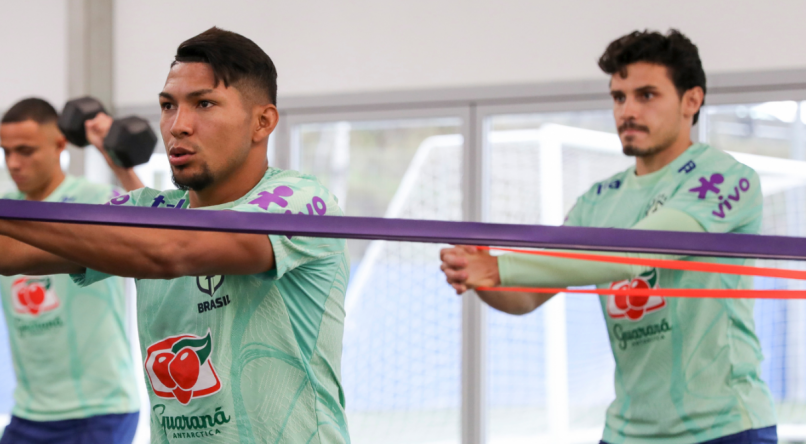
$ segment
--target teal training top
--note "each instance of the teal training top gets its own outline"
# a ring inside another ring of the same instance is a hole
[[[16,379],[13,415],[29,420],[44,421],[84,418],[97,415],[134,412],[140,410],[130,349],[125,330],[125,303],[122,279],[116,278],[84,288],[77,287],[67,275],[0,277],[0,290],[3,310],[7,324]],[[68,177],[44,201],[101,204],[120,194],[113,186],[90,183],[84,178]],[[15,192],[3,197],[18,200],[25,199],[21,193]]]
[[[344,240],[268,235],[276,258],[276,268],[258,275],[190,276],[169,280],[137,279],[139,333],[151,405],[152,443],[349,443],[340,375],[344,314],[344,299],[349,276],[349,264]],[[204,209],[265,213],[304,213],[312,217],[342,215],[335,197],[312,176],[270,168],[260,182],[247,194],[234,202]],[[187,191],[142,189],[112,200],[110,204],[168,208],[183,212],[190,205]],[[90,270],[73,278],[85,285],[104,278],[105,274]]]
[[[772,396],[760,376],[761,348],[754,330],[753,301],[744,299],[695,299],[654,297],[621,297],[605,296],[600,298],[616,365],[615,382],[616,398],[607,411],[603,440],[613,444],[689,444],[705,441],[751,429],[774,425],[776,421]],[[762,194],[757,173],[725,153],[703,144],[695,144],[670,164],[651,174],[636,177],[634,167],[596,184],[577,200],[565,223],[570,226],[629,228],[662,207],[685,212],[696,220],[707,232],[759,234],[762,215]],[[599,285],[600,288],[751,288],[752,278],[732,275],[653,269],[633,279]],[[717,259],[722,263],[752,265],[752,259]]]

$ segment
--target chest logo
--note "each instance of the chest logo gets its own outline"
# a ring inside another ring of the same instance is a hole
[[[224,276],[218,275],[213,276],[200,276],[196,277],[196,281],[198,289],[203,293],[208,295],[212,298],[215,293],[223,284],[224,280]]]
[[[53,288],[51,277],[21,277],[13,282],[11,292],[13,308],[16,313],[28,315],[36,317],[43,313],[56,309],[61,304]]]
[[[628,319],[632,321],[637,321],[643,318],[644,314],[660,310],[666,306],[665,298],[658,296],[634,296],[612,295],[607,297],[607,312],[610,317],[614,319]],[[658,288],[658,273],[656,269],[652,269],[636,278],[612,283],[610,289],[645,289]]]
[[[151,345],[147,349],[145,368],[152,390],[156,396],[163,398],[174,398],[182,404],[187,405],[192,399],[211,395],[221,390],[221,383],[214,369],[211,357],[213,345],[209,328],[205,337],[201,337],[189,334],[169,337]]]

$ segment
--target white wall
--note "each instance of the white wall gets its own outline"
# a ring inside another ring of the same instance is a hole
[[[623,0],[617,3],[594,0],[427,0],[386,1],[370,0],[221,1],[203,0],[118,0],[116,4],[116,99],[119,106],[155,103],[176,46],[183,40],[214,25],[245,34],[264,48],[278,65],[280,95],[288,95],[516,83],[595,78],[601,75],[594,62],[609,41],[633,29],[678,27],[698,44],[708,72],[742,71],[806,67],[806,25],[806,3],[801,0],[751,1],[676,0],[672,1]]]
[[[66,97],[67,84],[66,73],[66,31],[67,25],[65,0],[0,0],[0,113],[22,98],[33,96],[41,97],[52,102],[57,109],[61,108]]]
[[[599,0],[380,0],[215,1],[211,0],[116,0],[116,103],[120,106],[154,104],[177,44],[214,24],[239,32],[257,41],[278,63],[281,96],[345,92],[516,83],[595,78],[600,75],[594,62],[608,41],[632,29],[679,27],[699,45],[708,72],[745,71],[806,67],[806,28],[801,23],[806,14],[806,3],[801,0],[777,0],[773,2],[696,0],[654,1],[623,0],[617,7]],[[22,97],[37,95],[52,101],[59,108],[66,98],[66,0],[0,0],[0,111]]]

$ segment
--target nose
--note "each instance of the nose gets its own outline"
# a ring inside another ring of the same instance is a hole
[[[14,153],[6,153],[5,156],[5,161],[8,171],[18,171],[21,167],[20,156]]]
[[[175,138],[182,138],[190,136],[193,132],[194,117],[193,112],[185,107],[180,105],[173,117],[173,121],[170,128],[171,135]]]
[[[632,120],[637,118],[638,109],[639,107],[637,101],[631,97],[627,97],[620,107],[620,120],[624,121],[628,120]]]

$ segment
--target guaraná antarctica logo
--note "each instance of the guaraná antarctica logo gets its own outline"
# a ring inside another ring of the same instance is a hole
[[[643,318],[644,314],[658,310],[666,306],[665,298],[658,296],[640,296],[610,295],[607,300],[607,311],[610,317],[616,319],[620,319],[625,318],[633,321],[637,321]],[[631,280],[627,280],[615,282],[611,285],[610,289],[645,289],[658,288],[658,273],[656,269],[652,269]]]
[[[60,303],[58,298],[54,290],[51,278],[47,276],[43,277],[21,277],[13,282],[11,292],[14,311],[18,314],[30,315],[35,317],[45,312],[50,311],[58,307]]]
[[[204,397],[217,392],[221,389],[221,383],[216,373],[210,358],[212,351],[212,340],[209,328],[205,337],[200,337],[189,334],[170,337],[153,344],[147,348],[147,356],[145,362],[145,369],[150,381],[153,392],[161,398],[174,398],[184,405],[188,404],[192,398]]]

